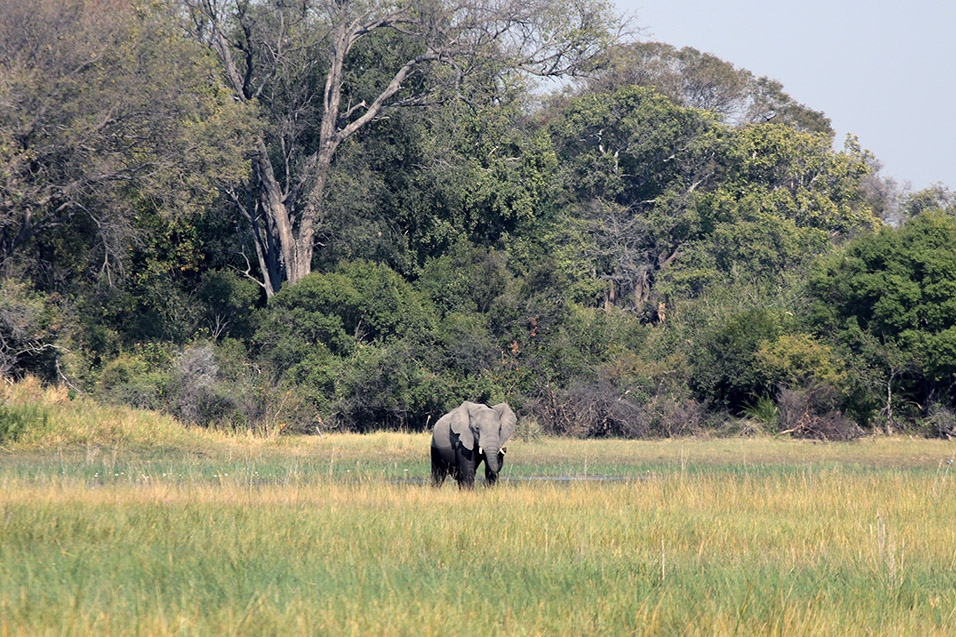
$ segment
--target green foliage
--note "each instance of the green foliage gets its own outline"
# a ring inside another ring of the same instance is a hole
[[[159,410],[168,404],[173,379],[170,367],[172,359],[168,352],[161,350],[123,354],[109,361],[101,370],[95,389],[96,396],[108,403],[129,405],[137,408]]]
[[[853,241],[842,252],[823,262],[808,282],[814,298],[810,314],[811,321],[819,332],[833,337],[871,373],[872,391],[886,393],[887,389],[902,393],[903,398],[925,405],[932,394],[951,403],[956,397],[953,390],[956,373],[956,251],[956,218],[939,211],[927,211],[908,221],[900,229],[887,227]],[[893,411],[890,396],[884,408]]]
[[[583,80],[583,88],[593,92],[610,92],[629,85],[651,87],[678,105],[714,112],[723,122],[737,125],[760,124],[771,121],[805,131],[834,135],[829,119],[823,114],[793,100],[783,89],[781,83],[766,77],[756,77],[748,70],[734,67],[731,63],[691,47],[677,48],[662,42],[634,42],[614,47],[609,52],[607,64]]]
[[[904,197],[899,207],[901,216],[905,219],[918,216],[922,212],[934,210],[946,212],[951,215],[956,215],[956,193],[941,184],[937,184]]]
[[[766,395],[760,396],[752,403],[745,406],[742,412],[743,416],[761,423],[765,428],[767,432],[776,433],[779,428],[779,409],[773,399]]]
[[[390,262],[398,270],[415,275],[426,262],[463,242],[501,248],[506,242],[534,231],[536,222],[548,214],[558,160],[546,134],[528,125],[518,97],[508,94],[499,101],[477,110],[465,104],[451,105],[442,110],[423,113],[401,111],[384,122],[378,123],[343,147],[331,177],[335,192],[330,194],[335,225],[342,228],[345,244],[330,246],[329,259],[363,257]]]
[[[216,270],[207,270],[202,275],[196,295],[204,311],[205,327],[213,338],[218,339],[222,337],[247,338],[251,335],[254,311],[260,299],[261,291],[257,284],[230,271]]]
[[[697,161],[699,153],[707,151],[702,147],[712,139],[704,134],[714,130],[714,120],[703,112],[677,106],[651,89],[627,86],[610,95],[600,94],[584,95],[572,101],[550,128],[565,170],[572,171],[574,176],[573,190],[589,198],[598,197],[625,205],[642,200],[650,200],[659,195]],[[678,148],[680,152],[678,157],[672,157]]]
[[[342,364],[341,372],[336,382],[335,420],[339,426],[352,431],[367,431],[372,428],[384,427],[390,429],[419,430],[425,427],[431,414],[436,418],[452,407],[457,398],[454,392],[455,386],[425,369],[405,343],[397,343],[389,345],[362,346]]]
[[[38,374],[48,380],[56,379],[57,346],[56,342],[62,327],[62,317],[52,298],[33,290],[26,284],[10,278],[0,279],[0,379],[23,376],[28,373]]]
[[[779,387],[797,387],[824,384],[839,388],[845,381],[846,375],[831,348],[817,341],[813,336],[799,333],[786,333],[780,335],[776,340],[764,342],[755,355],[756,370],[773,385]]]
[[[17,442],[24,434],[40,435],[49,428],[49,417],[47,412],[41,405],[16,405],[0,403],[0,445]]]
[[[210,81],[211,65],[198,46],[186,39],[160,3],[130,3],[105,10],[99,3],[80,0],[30,2],[13,0],[0,6],[0,56],[4,80],[0,89],[5,107],[0,113],[0,197],[6,202],[0,213],[0,260],[16,256],[26,268],[52,235],[81,216],[89,219],[82,245],[91,269],[117,267],[132,232],[131,214],[145,202],[169,215],[198,210],[215,196],[215,183],[239,174],[249,113]]]
[[[760,371],[758,353],[765,347],[779,338],[784,330],[785,318],[774,312],[762,309],[752,309],[733,315],[723,322],[715,325],[703,335],[696,351],[690,380],[692,388],[702,398],[725,406],[734,411],[739,411],[756,398],[773,392],[775,388],[767,377]]]
[[[60,379],[107,402],[159,409],[193,424],[265,431],[420,429],[463,399],[509,403],[535,418],[542,430],[580,435],[668,436],[703,430],[730,411],[750,413],[769,423],[774,399],[797,435],[849,435],[843,414],[876,427],[918,418],[930,404],[949,412],[956,398],[956,276],[953,195],[942,185],[902,198],[894,214],[872,193],[875,159],[852,138],[835,152],[826,118],[787,97],[780,85],[699,51],[646,42],[620,48],[581,85],[539,104],[509,51],[485,49],[466,66],[418,64],[386,102],[417,108],[387,108],[345,136],[342,128],[362,117],[404,64],[455,29],[485,29],[486,23],[411,20],[448,10],[444,3],[410,3],[407,24],[361,33],[343,61],[340,112],[322,127],[331,17],[304,2],[186,3],[200,40],[221,26],[238,67],[228,93],[215,83],[209,41],[186,40],[164,3],[124,5],[104,14],[93,0],[10,0],[0,10],[0,154],[0,375]],[[551,52],[591,60],[610,6],[600,1],[528,6],[527,35],[547,49],[568,38],[585,47]],[[870,203],[909,221],[901,229],[880,229]],[[249,277],[257,257],[269,276],[260,287]],[[373,1],[362,10],[377,11],[392,5]],[[829,254],[808,282],[814,260]]]
[[[729,279],[772,280],[796,269],[805,269],[813,259],[829,250],[834,241],[874,227],[879,221],[862,199],[861,184],[869,172],[868,155],[851,143],[845,152],[833,153],[827,135],[806,133],[783,125],[767,125],[738,129],[727,140],[721,162],[721,173],[713,188],[698,190],[691,203],[699,219],[701,231],[696,240],[689,244],[670,272],[662,273],[663,290],[669,295],[695,293],[708,284]]]
[[[271,299],[256,334],[260,350],[272,352],[277,361],[293,361],[306,354],[309,347],[320,346],[339,356],[350,353],[358,342],[371,342],[407,336],[428,330],[433,320],[429,307],[402,277],[385,266],[364,261],[342,263],[335,271],[326,274],[314,273],[293,286],[289,286]]]
[[[851,140],[844,152],[833,153],[827,134],[812,134],[784,124],[728,128],[701,111],[680,107],[650,89],[631,86],[609,94],[584,94],[566,103],[549,125],[567,183],[563,213],[548,239],[561,269],[571,276],[582,302],[608,302],[637,309],[651,320],[658,304],[668,298],[699,294],[709,286],[747,278],[758,280],[778,278],[827,251],[834,240],[872,226],[878,221],[861,196],[861,182],[869,173],[869,156]]]

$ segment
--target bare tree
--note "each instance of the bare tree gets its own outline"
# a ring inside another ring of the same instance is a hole
[[[257,137],[251,177],[245,188],[229,192],[250,223],[263,287],[270,297],[286,280],[294,283],[310,272],[317,234],[323,219],[323,198],[334,156],[344,141],[380,117],[389,107],[427,104],[455,93],[471,81],[493,83],[515,73],[551,77],[572,73],[606,47],[616,23],[606,0],[309,0],[185,0],[194,34],[218,56],[224,78],[236,100],[258,103],[268,124]],[[379,37],[379,57],[359,57],[356,52]]]

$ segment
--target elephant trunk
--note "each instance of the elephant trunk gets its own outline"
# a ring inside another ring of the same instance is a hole
[[[487,447],[482,450],[486,466],[490,472],[496,474],[500,472],[503,465],[503,456],[500,452],[500,448],[496,447]]]

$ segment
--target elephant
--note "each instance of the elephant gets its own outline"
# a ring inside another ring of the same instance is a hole
[[[440,487],[449,473],[457,482],[460,489],[473,488],[477,467],[483,461],[485,465],[486,484],[490,486],[495,484],[502,466],[506,449],[503,445],[513,433],[517,422],[517,417],[506,402],[491,406],[466,401],[442,417],[434,425],[431,446],[432,476],[434,486]]]

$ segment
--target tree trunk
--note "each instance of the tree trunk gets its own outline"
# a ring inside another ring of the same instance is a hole
[[[257,181],[247,186],[258,189],[259,210],[246,212],[253,225],[254,240],[267,296],[275,294],[283,282],[295,283],[310,273],[317,229],[322,217],[323,200],[334,154],[342,142],[380,116],[386,105],[428,103],[430,88],[402,100],[397,98],[408,76],[424,65],[437,62],[455,70],[454,90],[467,72],[482,73],[485,65],[473,63],[489,55],[517,70],[546,77],[562,76],[587,60],[607,41],[606,13],[601,2],[568,3],[568,19],[580,25],[569,41],[551,22],[551,1],[510,0],[492,3],[462,1],[433,3],[332,0],[299,3],[269,2],[250,3],[242,0],[184,0],[197,37],[219,56],[227,84],[236,100],[266,106],[274,79],[281,76],[308,94],[292,107],[280,98],[269,115],[278,125],[270,129],[281,137],[285,128],[294,129],[299,107],[313,108],[319,100],[312,73],[325,71],[317,149],[308,156],[297,155],[295,135],[279,140],[270,156],[265,132],[257,135],[253,161]],[[392,29],[421,43],[418,52],[390,70],[391,78],[374,98],[347,106],[342,105],[345,62],[352,47],[365,36],[383,29]],[[328,53],[326,59],[310,58],[298,78],[287,52],[296,50]],[[509,41],[501,51],[481,43]],[[331,29],[314,39],[319,23]]]

